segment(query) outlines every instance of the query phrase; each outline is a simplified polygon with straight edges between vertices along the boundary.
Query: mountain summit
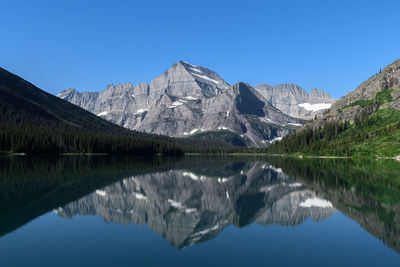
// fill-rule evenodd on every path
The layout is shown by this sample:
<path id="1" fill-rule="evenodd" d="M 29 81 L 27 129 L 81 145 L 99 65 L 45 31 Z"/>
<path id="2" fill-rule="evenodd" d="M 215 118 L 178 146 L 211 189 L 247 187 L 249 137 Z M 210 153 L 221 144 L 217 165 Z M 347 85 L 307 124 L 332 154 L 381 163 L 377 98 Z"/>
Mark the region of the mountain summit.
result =
<path id="1" fill-rule="evenodd" d="M 149 133 L 161 134 L 175 137 L 194 136 L 207 139 L 209 134 L 213 132 L 213 139 L 217 135 L 234 135 L 247 145 L 256 146 L 263 146 L 275 139 L 280 138 L 299 127 L 305 121 L 299 118 L 294 118 L 274 107 L 260 91 L 245 83 L 239 83 L 231 86 L 215 72 L 206 68 L 182 61 L 174 64 L 149 84 L 141 83 L 135 86 L 129 83 L 124 85 L 111 85 L 101 92 L 86 92 L 80 93 L 73 89 L 64 90 L 57 96 L 112 122 L 127 128 Z"/>

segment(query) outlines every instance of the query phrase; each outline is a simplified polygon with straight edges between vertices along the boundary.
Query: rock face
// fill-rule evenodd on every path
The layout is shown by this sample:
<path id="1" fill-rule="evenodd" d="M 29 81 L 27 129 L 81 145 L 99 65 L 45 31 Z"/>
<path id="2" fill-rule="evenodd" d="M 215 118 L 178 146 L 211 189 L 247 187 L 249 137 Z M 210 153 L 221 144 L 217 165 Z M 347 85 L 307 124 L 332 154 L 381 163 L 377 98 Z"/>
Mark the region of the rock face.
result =
<path id="1" fill-rule="evenodd" d="M 311 191 L 285 174 L 280 170 L 259 162 L 236 164 L 227 169 L 236 168 L 237 172 L 224 171 L 225 167 L 208 174 L 187 170 L 175 170 L 131 177 L 125 179 L 100 189 L 82 198 L 56 210 L 60 216 L 68 218 L 77 214 L 86 215 L 96 215 L 102 217 L 106 222 L 148 224 L 151 229 L 170 241 L 170 245 L 180 248 L 206 241 L 214 237 L 227 226 L 231 224 L 241 227 L 254 223 L 263 224 L 299 225 L 309 217 L 318 221 L 329 217 L 335 210 L 331 203 L 318 197 Z M 227 176 L 215 176 L 216 173 Z"/>
<path id="2" fill-rule="evenodd" d="M 369 115 L 378 109 L 385 108 L 392 108 L 400 110 L 400 60 L 397 60 L 383 69 L 381 73 L 375 75 L 370 78 L 357 87 L 354 91 L 348 93 L 333 104 L 329 112 L 311 125 L 314 127 L 324 125 L 327 121 L 336 120 L 348 121 L 353 122 L 356 116 L 362 113 Z M 378 94 L 387 94 L 385 98 L 380 98 Z"/>
<path id="3" fill-rule="evenodd" d="M 325 110 L 329 108 L 336 100 L 327 93 L 318 89 L 313 89 L 308 93 L 298 85 L 292 84 L 283 84 L 272 86 L 263 84 L 255 87 L 256 90 L 268 101 L 275 107 L 284 113 L 294 117 L 305 119 L 311 119 L 322 115 Z"/>
<path id="4" fill-rule="evenodd" d="M 222 79 L 214 71 L 181 61 L 175 64 L 160 76 L 151 81 L 150 85 L 143 83 L 134 86 L 130 83 L 123 85 L 111 85 L 101 92 L 88 92 L 80 93 L 73 89 L 64 90 L 58 96 L 103 118 L 127 128 L 144 132 L 179 137 L 193 135 L 208 131 L 230 131 L 240 135 L 247 144 L 253 146 L 262 146 L 275 139 L 284 136 L 299 127 L 305 121 L 285 114 L 275 107 L 257 90 L 245 83 L 239 83 L 231 86 Z"/>

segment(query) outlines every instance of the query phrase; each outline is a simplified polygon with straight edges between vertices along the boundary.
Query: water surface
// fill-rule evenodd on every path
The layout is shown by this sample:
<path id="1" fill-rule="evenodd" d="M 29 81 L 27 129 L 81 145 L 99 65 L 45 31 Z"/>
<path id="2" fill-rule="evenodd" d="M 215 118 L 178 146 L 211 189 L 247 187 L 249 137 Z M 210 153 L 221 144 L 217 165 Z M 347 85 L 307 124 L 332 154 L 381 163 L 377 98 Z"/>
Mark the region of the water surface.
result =
<path id="1" fill-rule="evenodd" d="M 276 266 L 400 266 L 400 163 L 393 161 L 357 161 L 337 159 L 305 160 L 278 158 L 231 158 L 227 157 L 159 158 L 63 157 L 54 159 L 17 157 L 0 159 L 0 266 L 63 266 L 80 265 L 113 266 L 117 265 L 194 266 L 227 264 L 233 266 L 265 265 Z"/>

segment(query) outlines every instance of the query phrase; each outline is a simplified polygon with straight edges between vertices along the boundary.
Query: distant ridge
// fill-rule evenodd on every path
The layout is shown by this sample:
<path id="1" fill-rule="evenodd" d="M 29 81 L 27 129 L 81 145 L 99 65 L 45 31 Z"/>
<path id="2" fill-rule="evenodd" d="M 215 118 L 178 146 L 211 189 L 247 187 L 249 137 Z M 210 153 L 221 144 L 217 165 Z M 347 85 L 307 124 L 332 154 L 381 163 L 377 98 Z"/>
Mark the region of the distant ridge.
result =
<path id="1" fill-rule="evenodd" d="M 312 89 L 308 94 L 304 89 L 297 85 L 293 84 L 281 84 L 274 86 L 263 84 L 255 87 L 256 90 L 260 92 L 272 105 L 280 110 L 284 113 L 294 117 L 305 119 L 312 119 L 321 116 L 325 110 L 329 109 L 336 100 L 327 93 L 319 89 Z"/>

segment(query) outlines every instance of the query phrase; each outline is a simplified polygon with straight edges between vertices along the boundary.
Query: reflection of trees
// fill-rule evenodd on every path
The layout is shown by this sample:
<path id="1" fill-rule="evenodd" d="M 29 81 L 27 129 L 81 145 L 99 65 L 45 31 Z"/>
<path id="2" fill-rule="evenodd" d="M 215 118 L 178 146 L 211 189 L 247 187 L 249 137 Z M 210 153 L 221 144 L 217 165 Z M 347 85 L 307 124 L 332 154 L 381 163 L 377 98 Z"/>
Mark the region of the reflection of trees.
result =
<path id="1" fill-rule="evenodd" d="M 373 160 L 354 160 L 332 159 L 305 159 L 301 160 L 292 158 L 279 158 L 275 157 L 267 160 L 277 167 L 282 168 L 284 172 L 298 178 L 310 188 L 323 195 L 331 201 L 337 209 L 358 222 L 362 227 L 375 236 L 381 239 L 389 246 L 400 252 L 400 164 L 395 161 L 383 160 L 379 161 Z"/>

